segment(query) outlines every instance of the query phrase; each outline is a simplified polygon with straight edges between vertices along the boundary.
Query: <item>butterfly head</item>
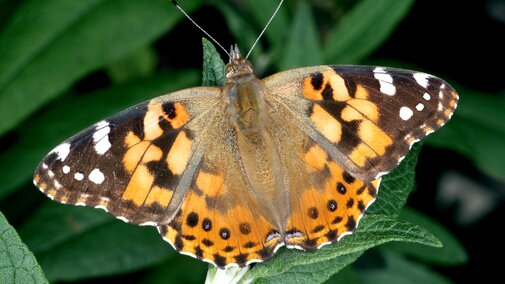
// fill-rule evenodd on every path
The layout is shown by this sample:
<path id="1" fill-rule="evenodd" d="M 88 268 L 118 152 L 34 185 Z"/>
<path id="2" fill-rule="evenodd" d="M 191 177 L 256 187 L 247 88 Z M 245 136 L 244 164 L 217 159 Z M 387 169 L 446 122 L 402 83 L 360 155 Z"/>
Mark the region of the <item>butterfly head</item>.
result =
<path id="1" fill-rule="evenodd" d="M 253 71 L 252 64 L 246 59 L 242 55 L 240 51 L 236 45 L 231 47 L 229 63 L 225 67 L 225 72 L 227 80 L 232 81 L 242 78 L 246 78 L 252 75 Z"/>

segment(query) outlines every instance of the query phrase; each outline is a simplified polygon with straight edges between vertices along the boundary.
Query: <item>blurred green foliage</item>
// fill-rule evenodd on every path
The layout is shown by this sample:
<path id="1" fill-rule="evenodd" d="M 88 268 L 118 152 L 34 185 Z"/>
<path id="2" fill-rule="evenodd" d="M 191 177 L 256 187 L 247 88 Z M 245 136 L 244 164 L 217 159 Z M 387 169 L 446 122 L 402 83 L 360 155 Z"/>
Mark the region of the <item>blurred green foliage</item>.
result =
<path id="1" fill-rule="evenodd" d="M 34 169 L 43 156 L 61 141 L 96 121 L 136 103 L 171 91 L 202 84 L 201 70 L 157 71 L 158 55 L 153 48 L 153 42 L 171 31 L 184 17 L 166 0 L 137 1 L 121 0 L 99 0 L 77 1 L 55 0 L 42 1 L 32 0 L 9 1 L 1 0 L 0 5 L 0 134 L 5 145 L 0 153 L 0 199 L 6 200 L 14 194 L 40 195 L 29 182 Z M 142 283 L 203 283 L 207 264 L 178 254 L 151 228 L 131 226 L 93 209 L 60 205 L 47 200 L 35 208 L 19 207 L 24 211 L 11 214 L 24 217 L 16 232 L 1 215 L 2 238 L 0 244 L 0 283 L 30 278 L 37 283 L 46 281 L 42 271 L 50 282 L 82 280 L 142 271 Z M 361 283 L 413 283 L 422 279 L 426 283 L 444 283 L 448 280 L 429 269 L 431 265 L 455 265 L 467 261 L 466 253 L 457 239 L 441 226 L 418 212 L 402 208 L 413 186 L 418 145 L 394 173 L 384 178 L 379 197 L 363 219 L 356 234 L 346 237 L 339 242 L 313 253 L 282 249 L 272 261 L 255 266 L 244 278 L 258 283 L 283 282 L 321 283 L 330 278 L 332 282 Z M 374 0 L 346 1 L 331 0 L 319 1 L 335 17 L 316 17 L 311 0 L 287 1 L 250 57 L 258 74 L 298 66 L 342 63 L 355 64 L 367 62 L 368 56 L 388 38 L 403 18 L 407 17 L 414 1 Z M 482 172 L 505 182 L 505 150 L 504 100 L 454 84 L 461 96 L 460 106 L 449 124 L 426 140 L 431 146 L 453 150 L 468 157 Z M 228 28 L 242 48 L 251 46 L 278 3 L 269 0 L 217 1 L 210 2 L 225 18 Z M 206 43 L 203 79 L 206 86 L 222 80 L 222 64 L 211 44 Z M 95 71 L 104 71 L 110 81 L 109 86 L 97 90 L 81 92 L 71 87 Z M 201 8 L 204 0 L 180 1 L 189 14 Z M 392 241 L 414 242 L 418 244 L 392 243 L 368 250 L 376 245 Z M 381 268 L 366 259 L 383 259 Z M 444 245 L 443 249 L 425 247 L 440 245 L 439 239 Z M 184 44 L 180 45 L 180 53 L 184 54 Z M 360 265 L 350 265 L 359 258 Z"/>

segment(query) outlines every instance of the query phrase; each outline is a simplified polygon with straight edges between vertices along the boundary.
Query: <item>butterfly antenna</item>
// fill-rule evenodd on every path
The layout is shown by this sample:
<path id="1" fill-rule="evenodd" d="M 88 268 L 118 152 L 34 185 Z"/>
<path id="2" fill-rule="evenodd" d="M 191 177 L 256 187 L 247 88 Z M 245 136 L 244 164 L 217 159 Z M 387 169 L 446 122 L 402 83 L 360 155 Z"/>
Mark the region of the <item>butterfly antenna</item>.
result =
<path id="1" fill-rule="evenodd" d="M 262 36 L 278 12 L 283 3 L 284 0 L 281 0 L 276 9 L 265 26 L 260 34 L 257 38 L 252 46 L 248 52 L 245 58 L 246 59 L 248 58 L 254 48 L 257 44 L 259 40 Z"/>
<path id="2" fill-rule="evenodd" d="M 216 44 L 230 57 L 230 53 L 215 39 L 207 32 L 194 21 L 182 8 L 178 3 L 176 0 L 171 0 L 171 3 L 183 13 L 195 26 L 199 29 Z"/>

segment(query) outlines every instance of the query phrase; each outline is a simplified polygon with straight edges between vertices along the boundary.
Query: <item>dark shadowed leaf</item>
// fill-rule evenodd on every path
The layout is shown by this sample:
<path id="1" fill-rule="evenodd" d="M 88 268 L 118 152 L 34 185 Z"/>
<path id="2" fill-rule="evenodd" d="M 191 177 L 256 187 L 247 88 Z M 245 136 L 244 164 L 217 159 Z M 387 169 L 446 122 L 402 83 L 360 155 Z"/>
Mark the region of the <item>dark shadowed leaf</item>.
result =
<path id="1" fill-rule="evenodd" d="M 157 264 L 174 254 L 172 247 L 162 239 L 156 229 L 152 227 L 141 227 L 124 223 L 109 216 L 105 212 L 93 208 L 75 207 L 64 205 L 47 207 L 43 212 L 34 215 L 21 230 L 39 252 L 35 254 L 49 281 L 72 281 L 109 275 L 124 274 Z M 43 229 L 43 224 L 51 223 L 50 232 L 36 232 L 35 228 Z M 48 239 L 48 233 L 53 233 L 54 240 Z M 36 237 L 31 234 L 42 234 Z M 44 238 L 49 244 L 43 243 Z"/>
<path id="2" fill-rule="evenodd" d="M 393 172 L 383 177 L 381 184 L 379 188 L 378 198 L 367 211 L 366 214 L 380 214 L 390 216 L 396 216 L 399 214 L 400 210 L 405 204 L 408 196 L 413 189 L 415 178 L 415 167 L 417 163 L 417 158 L 422 147 L 422 143 L 416 143 L 412 148 L 409 154 Z"/>
<path id="3" fill-rule="evenodd" d="M 449 280 L 437 273 L 429 270 L 429 268 L 417 263 L 412 262 L 392 253 L 384 252 L 382 255 L 384 264 L 376 269 L 360 269 L 357 274 L 359 278 L 359 283 L 368 284 L 422 284 L 426 283 L 435 284 L 444 284 L 451 283 Z"/>
<path id="4" fill-rule="evenodd" d="M 447 125 L 435 134 L 429 137 L 427 142 L 435 146 L 454 150 L 471 159 L 477 167 L 487 174 L 502 181 L 505 181 L 505 169 L 504 165 L 505 157 L 505 114 L 505 98 L 502 96 L 494 96 L 455 85 L 456 90 L 460 93 L 460 101 L 452 119 Z"/>
<path id="5" fill-rule="evenodd" d="M 22 3 L 16 11 L 14 16 L 0 35 L 0 135 L 19 123 L 35 110 L 60 94 L 79 78 L 98 68 L 121 58 L 150 43 L 171 27 L 182 18 L 182 14 L 165 0 L 141 1 L 115 0 L 69 1 L 60 0 L 41 1 L 28 0 Z M 188 2 L 187 9 L 191 11 L 201 4 L 201 0 Z"/>
<path id="6" fill-rule="evenodd" d="M 141 284 L 165 284 L 170 281 L 170 282 L 182 284 L 199 284 L 204 283 L 207 269 L 210 265 L 189 256 L 183 255 L 177 255 L 168 259 L 155 268 L 148 276 L 141 281 Z"/>
<path id="7" fill-rule="evenodd" d="M 388 38 L 395 28 L 408 13 L 414 1 L 410 0 L 399 1 L 395 0 L 364 0 L 358 2 L 354 8 L 341 20 L 329 34 L 328 38 L 324 44 L 324 56 L 325 62 L 330 62 L 334 64 L 346 64 L 357 63 L 373 52 L 377 48 Z"/>
<path id="8" fill-rule="evenodd" d="M 317 31 L 310 7 L 305 0 L 298 2 L 298 7 L 294 16 L 293 22 L 290 28 L 289 37 L 281 57 L 279 65 L 279 70 L 284 70 L 295 67 L 318 65 L 322 63 L 322 58 Z"/>
<path id="9" fill-rule="evenodd" d="M 439 265 L 459 265 L 464 263 L 468 260 L 468 256 L 463 246 L 448 230 L 438 223 L 417 211 L 405 207 L 398 218 L 422 226 L 431 232 L 440 240 L 443 245 L 443 248 L 434 248 L 416 244 L 394 243 L 387 244 L 386 247 L 407 256 L 416 258 L 425 262 L 433 263 Z"/>

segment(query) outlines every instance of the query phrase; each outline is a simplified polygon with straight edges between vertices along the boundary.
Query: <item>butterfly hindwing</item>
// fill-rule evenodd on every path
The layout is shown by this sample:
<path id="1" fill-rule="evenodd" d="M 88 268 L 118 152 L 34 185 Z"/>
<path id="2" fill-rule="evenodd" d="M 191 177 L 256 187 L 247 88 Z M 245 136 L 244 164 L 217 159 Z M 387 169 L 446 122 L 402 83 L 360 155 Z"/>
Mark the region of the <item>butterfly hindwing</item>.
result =
<path id="1" fill-rule="evenodd" d="M 198 132 L 194 130 L 207 127 L 206 112 L 209 106 L 217 103 L 221 91 L 217 88 L 195 88 L 164 96 L 142 103 L 95 124 L 59 145 L 45 157 L 36 170 L 34 177 L 34 181 L 41 191 L 53 199 L 63 203 L 102 208 L 119 218 L 132 223 L 154 225 L 162 222 L 175 211 L 179 204 L 174 204 L 174 196 L 179 196 L 187 189 L 187 185 L 181 183 L 185 170 L 195 162 L 192 155 L 197 148 Z"/>
<path id="2" fill-rule="evenodd" d="M 278 203 L 276 207 L 282 220 L 283 227 L 282 234 L 285 246 L 312 251 L 326 244 L 333 243 L 343 236 L 353 232 L 356 228 L 360 219 L 366 210 L 376 198 L 380 179 L 370 182 L 366 182 L 354 177 L 337 162 L 333 160 L 325 149 L 310 136 L 302 130 L 303 126 L 294 122 L 290 113 L 293 109 L 275 100 L 270 102 L 272 122 L 270 130 L 278 148 L 276 152 L 279 153 L 280 174 L 283 178 L 283 183 L 277 190 L 285 192 L 284 200 L 288 200 L 284 203 Z"/>
<path id="3" fill-rule="evenodd" d="M 423 73 L 394 68 L 361 66 L 342 66 L 337 65 L 311 67 L 289 70 L 264 79 L 266 86 L 271 90 L 273 99 L 292 108 L 292 114 L 299 122 L 301 128 L 323 146 L 330 156 L 355 176 L 369 182 L 391 171 L 407 154 L 412 144 L 444 125 L 450 118 L 457 105 L 458 97 L 453 88 L 446 82 L 436 77 Z"/>
<path id="4" fill-rule="evenodd" d="M 277 213 L 268 194 L 261 189 L 252 187 L 251 182 L 244 174 L 244 160 L 242 156 L 238 155 L 236 150 L 239 144 L 236 133 L 230 128 L 230 122 L 225 118 L 226 114 L 224 107 L 214 109 L 215 115 L 212 130 L 207 133 L 209 139 L 203 138 L 206 142 L 202 157 L 190 186 L 174 219 L 167 224 L 158 227 L 161 235 L 179 251 L 215 264 L 221 268 L 231 265 L 243 266 L 249 263 L 267 260 L 271 258 L 278 247 L 282 245 L 281 230 Z"/>

